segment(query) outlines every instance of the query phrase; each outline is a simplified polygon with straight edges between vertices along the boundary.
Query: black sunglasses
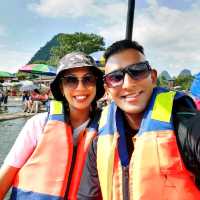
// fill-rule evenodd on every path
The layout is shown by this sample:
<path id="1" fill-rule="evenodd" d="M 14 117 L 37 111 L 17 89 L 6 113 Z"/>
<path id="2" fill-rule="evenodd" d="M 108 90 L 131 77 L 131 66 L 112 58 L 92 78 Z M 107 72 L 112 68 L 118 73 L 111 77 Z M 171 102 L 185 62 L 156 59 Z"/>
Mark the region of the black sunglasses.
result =
<path id="1" fill-rule="evenodd" d="M 142 62 L 134 64 L 129 65 L 122 69 L 116 70 L 105 75 L 104 75 L 103 79 L 105 84 L 110 88 L 113 88 L 118 87 L 123 85 L 125 74 L 128 73 L 132 79 L 137 80 L 141 80 L 149 76 L 151 70 L 151 66 L 149 65 L 148 61 L 144 61 L 146 62 Z"/>
<path id="2" fill-rule="evenodd" d="M 78 87 L 79 81 L 81 81 L 84 86 L 84 87 L 88 87 L 95 86 L 96 84 L 96 79 L 97 79 L 94 75 L 90 74 L 88 74 L 84 76 L 80 78 L 79 78 L 73 75 L 68 75 L 61 77 L 61 79 L 64 85 L 65 86 L 71 89 L 74 89 Z"/>

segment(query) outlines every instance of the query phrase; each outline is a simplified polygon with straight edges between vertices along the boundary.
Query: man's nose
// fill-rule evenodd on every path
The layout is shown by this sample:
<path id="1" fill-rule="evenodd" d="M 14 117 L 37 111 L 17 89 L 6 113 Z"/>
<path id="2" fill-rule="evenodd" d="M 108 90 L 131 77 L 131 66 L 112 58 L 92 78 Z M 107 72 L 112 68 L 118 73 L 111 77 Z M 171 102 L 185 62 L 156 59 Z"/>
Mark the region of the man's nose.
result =
<path id="1" fill-rule="evenodd" d="M 130 88 L 128 87 L 132 86 L 136 84 L 134 79 L 127 73 L 125 73 L 124 78 L 124 79 L 123 83 L 122 88 Z"/>

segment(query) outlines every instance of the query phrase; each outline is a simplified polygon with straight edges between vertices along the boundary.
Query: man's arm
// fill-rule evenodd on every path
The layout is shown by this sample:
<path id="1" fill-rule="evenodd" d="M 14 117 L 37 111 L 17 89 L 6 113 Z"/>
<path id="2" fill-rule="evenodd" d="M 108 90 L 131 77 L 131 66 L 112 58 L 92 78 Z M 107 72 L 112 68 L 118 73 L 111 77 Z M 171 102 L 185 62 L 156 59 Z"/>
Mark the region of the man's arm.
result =
<path id="1" fill-rule="evenodd" d="M 78 195 L 78 200 L 102 200 L 102 198 L 99 181 L 98 177 L 97 166 L 96 158 L 97 146 L 97 142 L 98 138 L 96 137 L 93 141 L 90 147 L 87 157 L 84 169 L 82 176 L 81 181 L 79 188 Z"/>

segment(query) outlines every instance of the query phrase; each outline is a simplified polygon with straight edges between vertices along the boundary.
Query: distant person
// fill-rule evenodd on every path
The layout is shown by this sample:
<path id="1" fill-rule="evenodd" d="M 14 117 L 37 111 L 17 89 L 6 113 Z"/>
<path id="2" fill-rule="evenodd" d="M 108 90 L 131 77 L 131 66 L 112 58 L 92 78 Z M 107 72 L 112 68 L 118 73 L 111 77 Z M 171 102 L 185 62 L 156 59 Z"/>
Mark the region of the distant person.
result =
<path id="1" fill-rule="evenodd" d="M 24 91 L 22 94 L 22 102 L 28 101 L 30 96 L 29 91 Z"/>
<path id="2" fill-rule="evenodd" d="M 156 86 L 157 80 L 157 72 L 152 67 L 146 59 L 143 47 L 135 41 L 121 40 L 111 45 L 105 52 L 105 71 L 104 82 L 106 91 L 111 96 L 113 101 L 103 110 L 99 125 L 99 134 L 93 141 L 89 151 L 78 194 L 78 199 L 128 200 L 195 200 L 200 199 L 200 114 L 197 113 L 193 100 L 188 96 L 180 92 L 171 91 Z"/>
<path id="3" fill-rule="evenodd" d="M 0 107 L 3 101 L 3 93 L 0 89 Z"/>
<path id="4" fill-rule="evenodd" d="M 24 106 L 23 111 L 24 112 L 28 112 L 29 108 L 30 93 L 29 91 L 24 91 L 22 94 L 22 98 L 23 108 Z"/>
<path id="5" fill-rule="evenodd" d="M 40 97 L 40 91 L 38 89 L 34 89 L 34 90 L 30 92 L 29 96 L 26 95 L 22 98 L 26 98 L 25 103 L 24 101 L 25 106 L 24 107 L 24 112 L 32 113 L 33 112 L 38 113 L 39 109 L 40 104 L 41 106 Z"/>
<path id="6" fill-rule="evenodd" d="M 50 111 L 46 113 L 37 114 L 27 122 L 18 137 L 15 143 L 4 162 L 0 172 L 0 200 L 2 200 L 10 187 L 12 186 L 11 200 L 25 200 L 38 199 L 42 200 L 49 199 L 66 199 L 75 200 L 77 193 L 83 168 L 89 145 L 96 134 L 96 128 L 98 125 L 98 119 L 100 112 L 96 105 L 97 100 L 103 96 L 104 91 L 102 78 L 103 74 L 100 69 L 96 66 L 95 61 L 89 56 L 80 52 L 74 52 L 66 55 L 60 60 L 56 76 L 51 85 L 52 93 L 55 99 L 50 104 Z"/>
<path id="7" fill-rule="evenodd" d="M 3 95 L 3 104 L 6 105 L 7 105 L 8 101 L 8 97 L 10 93 L 10 91 L 9 90 L 5 91 L 5 93 Z"/>
<path id="8" fill-rule="evenodd" d="M 37 89 L 35 89 L 31 94 L 30 102 L 31 106 L 30 113 L 38 113 L 41 105 L 42 104 L 41 99 L 41 92 Z"/>

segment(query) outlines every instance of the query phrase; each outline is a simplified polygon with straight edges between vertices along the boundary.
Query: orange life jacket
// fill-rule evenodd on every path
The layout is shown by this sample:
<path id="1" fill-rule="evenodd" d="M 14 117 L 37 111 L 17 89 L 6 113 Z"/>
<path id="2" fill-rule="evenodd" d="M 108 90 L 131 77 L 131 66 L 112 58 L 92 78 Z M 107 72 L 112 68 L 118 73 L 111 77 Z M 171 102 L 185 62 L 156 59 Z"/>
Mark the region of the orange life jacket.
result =
<path id="1" fill-rule="evenodd" d="M 119 143 L 120 131 L 123 131 L 122 124 L 123 119 L 119 111 L 114 103 L 105 109 L 100 120 L 98 141 L 97 146 L 97 165 L 98 173 L 102 194 L 104 200 L 159 200 L 193 200 L 200 199 L 200 192 L 195 185 L 193 176 L 185 167 L 180 155 L 172 122 L 172 110 L 174 95 L 178 99 L 176 92 L 169 92 L 159 88 L 155 88 L 148 108 L 144 115 L 139 132 L 138 133 L 135 138 L 134 149 L 131 159 L 127 166 L 122 165 L 125 156 L 120 154 Z M 122 186 L 125 182 L 127 183 L 126 187 Z M 127 195 L 124 190 L 128 190 Z"/>
<path id="2" fill-rule="evenodd" d="M 30 157 L 22 168 L 20 169 L 14 182 L 11 199 L 30 200 L 58 200 L 64 198 L 68 183 L 70 181 L 69 191 L 67 199 L 72 200 L 76 200 L 76 195 L 80 181 L 84 164 L 90 143 L 91 143 L 92 139 L 96 134 L 96 130 L 92 127 L 86 128 L 86 130 L 80 134 L 77 149 L 77 154 L 74 167 L 72 172 L 72 176 L 71 180 L 68 180 L 69 175 L 72 161 L 73 151 L 73 144 L 72 129 L 70 125 L 65 122 L 64 117 L 64 112 L 62 103 L 57 101 L 52 101 L 50 105 L 50 111 L 49 118 L 47 122 L 42 135 L 35 149 Z"/>

